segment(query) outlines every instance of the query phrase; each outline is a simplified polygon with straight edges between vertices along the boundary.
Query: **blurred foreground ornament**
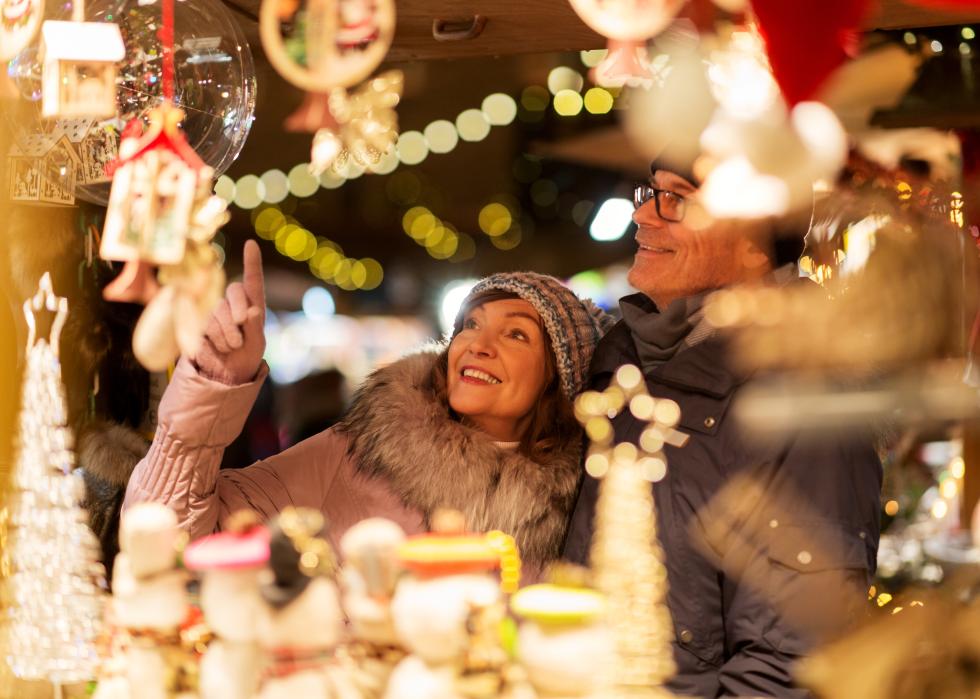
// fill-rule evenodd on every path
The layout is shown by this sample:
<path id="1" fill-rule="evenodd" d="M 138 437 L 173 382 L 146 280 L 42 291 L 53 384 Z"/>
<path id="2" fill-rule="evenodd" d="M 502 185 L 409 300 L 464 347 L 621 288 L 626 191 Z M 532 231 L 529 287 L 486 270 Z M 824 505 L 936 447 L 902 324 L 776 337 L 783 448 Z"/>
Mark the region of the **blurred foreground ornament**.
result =
<path id="1" fill-rule="evenodd" d="M 780 0 L 751 0 L 751 5 L 761 34 L 764 39 L 772 71 L 789 106 L 815 98 L 820 88 L 835 69 L 849 57 L 857 54 L 861 23 L 873 6 L 872 0 L 801 0 L 791 3 Z"/>
<path id="2" fill-rule="evenodd" d="M 593 69 L 592 76 L 594 82 L 602 87 L 644 86 L 649 87 L 655 79 L 655 70 L 649 62 L 646 41 L 663 31 L 674 19 L 686 0 L 570 0 L 573 9 L 588 26 L 609 39 L 607 56 Z"/>
<path id="3" fill-rule="evenodd" d="M 270 62 L 285 79 L 308 93 L 302 105 L 284 123 L 288 130 L 315 133 L 311 154 L 311 171 L 316 175 L 351 158 L 366 168 L 374 166 L 397 141 L 397 119 L 394 109 L 401 97 L 403 78 L 401 71 L 388 71 L 350 94 L 346 90 L 369 76 L 384 59 L 394 35 L 395 11 L 393 0 L 263 0 L 260 12 L 260 35 Z"/>
<path id="4" fill-rule="evenodd" d="M 44 13 L 44 0 L 0 0 L 0 64 L 3 68 L 0 72 L 0 99 L 15 99 L 18 95 L 18 90 L 9 77 L 6 64 L 31 43 L 39 29 Z"/>
<path id="5" fill-rule="evenodd" d="M 980 587 L 975 579 L 959 579 L 936 591 L 909 591 L 893 603 L 891 612 L 856 632 L 819 650 L 801 662 L 797 672 L 799 682 L 824 699 L 972 699 L 980 695 L 980 681 L 975 670 L 980 663 L 980 643 L 976 631 L 980 623 L 980 602 L 977 594 Z"/>
<path id="6" fill-rule="evenodd" d="M 601 479 L 590 558 L 596 587 L 607 597 L 607 618 L 615 641 L 614 659 L 599 681 L 605 696 L 672 697 L 663 686 L 675 671 L 672 647 L 672 623 L 666 601 L 667 574 L 657 532 L 656 506 L 651 483 L 661 480 L 666 473 L 665 444 L 682 447 L 689 437 L 675 429 L 680 419 L 680 407 L 672 400 L 652 398 L 647 392 L 643 373 L 634 365 L 619 367 L 609 388 L 602 392 L 588 391 L 576 398 L 575 411 L 591 442 L 585 468 L 594 477 Z M 611 418 L 628 408 L 637 420 L 648 422 L 637 447 L 629 442 L 613 445 L 614 431 Z"/>
<path id="7" fill-rule="evenodd" d="M 86 511 L 80 506 L 86 492 L 80 474 L 74 474 L 75 460 L 73 436 L 69 426 L 59 355 L 59 339 L 68 315 L 67 299 L 54 295 L 49 274 L 43 274 L 37 294 L 23 303 L 29 334 L 18 424 L 17 455 L 12 474 L 13 491 L 0 514 L 0 561 L 4 586 L 1 603 L 5 613 L 2 645 L 10 670 L 19 678 L 48 680 L 57 685 L 95 678 L 98 660 L 94 643 L 101 628 L 105 571 L 99 561 L 101 548 L 88 526 Z M 38 337 L 36 313 L 43 309 L 55 315 L 48 337 Z"/>
<path id="8" fill-rule="evenodd" d="M 199 347 L 210 311 L 219 302 L 225 279 L 218 255 L 210 241 L 228 218 L 225 201 L 211 194 L 213 172 L 188 145 L 178 125 L 184 113 L 166 102 L 151 115 L 151 127 L 145 135 L 131 135 L 123 140 L 115 171 L 100 252 L 101 258 L 126 262 L 122 273 L 103 291 L 107 300 L 149 303 L 134 331 L 133 347 L 136 357 L 149 371 L 162 371 L 182 353 L 193 357 Z M 159 281 L 164 287 L 161 292 L 150 267 L 160 265 Z"/>
<path id="9" fill-rule="evenodd" d="M 110 117 L 116 114 L 116 64 L 125 57 L 125 48 L 118 25 L 107 22 L 85 22 L 85 0 L 74 0 L 72 22 L 49 20 L 42 25 L 43 85 L 43 101 L 42 116 L 47 117 Z"/>

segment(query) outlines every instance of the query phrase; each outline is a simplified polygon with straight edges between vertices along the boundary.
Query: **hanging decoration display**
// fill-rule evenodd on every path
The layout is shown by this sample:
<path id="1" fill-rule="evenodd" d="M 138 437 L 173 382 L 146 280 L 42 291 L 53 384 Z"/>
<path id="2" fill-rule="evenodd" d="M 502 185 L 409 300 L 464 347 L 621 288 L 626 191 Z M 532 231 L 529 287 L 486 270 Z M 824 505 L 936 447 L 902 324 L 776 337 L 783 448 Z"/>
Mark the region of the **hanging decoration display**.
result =
<path id="1" fill-rule="evenodd" d="M 311 154 L 311 170 L 318 175 L 333 165 L 336 170 L 351 159 L 369 170 L 397 141 L 397 118 L 394 109 L 401 97 L 403 79 L 400 71 L 388 71 L 350 94 L 346 90 L 369 76 L 385 57 L 394 35 L 395 13 L 394 0 L 264 0 L 260 12 L 260 36 L 270 62 L 285 79 L 308 93 L 302 105 L 285 123 L 287 129 L 315 133 Z"/>
<path id="2" fill-rule="evenodd" d="M 39 29 L 44 12 L 44 0 L 0 0 L 0 64 L 5 65 L 32 42 Z M 0 98 L 12 99 L 18 96 L 18 90 L 9 77 L 6 70 L 1 70 L 0 75 Z"/>
<path id="3" fill-rule="evenodd" d="M 592 72 L 593 82 L 604 87 L 621 87 L 625 85 L 635 87 L 651 85 L 656 73 L 647 56 L 646 41 L 663 31 L 672 21 L 687 0 L 570 0 L 572 7 L 586 25 L 609 39 L 607 56 Z"/>
<path id="4" fill-rule="evenodd" d="M 873 7 L 871 0 L 803 0 L 791 3 L 780 0 L 752 0 L 751 5 L 759 30 L 765 42 L 772 72 L 789 106 L 813 98 L 827 79 L 847 58 L 856 56 L 862 21 Z"/>
<path id="5" fill-rule="evenodd" d="M 162 371 L 181 353 L 193 355 L 199 347 L 209 313 L 220 299 L 225 280 L 218 255 L 210 241 L 228 218 L 225 201 L 211 194 L 213 187 L 213 169 L 206 165 L 188 144 L 179 126 L 185 113 L 173 105 L 173 0 L 163 0 L 163 105 L 151 113 L 149 130 L 142 135 L 140 121 L 131 121 L 120 147 L 120 157 L 116 162 L 100 253 L 103 259 L 126 262 L 123 272 L 103 291 L 107 300 L 148 303 L 135 329 L 133 347 L 138 360 L 150 371 Z M 159 265 L 159 276 L 152 272 Z"/>
<path id="6" fill-rule="evenodd" d="M 633 364 L 619 367 L 610 386 L 604 392 L 586 391 L 575 402 L 576 418 L 582 423 L 591 442 L 585 468 L 593 477 L 601 478 L 590 557 L 596 588 L 606 596 L 607 618 L 615 643 L 614 657 L 599 681 L 610 696 L 623 696 L 639 692 L 648 697 L 671 697 L 664 686 L 675 670 L 672 647 L 673 629 L 666 601 L 667 579 L 663 552 L 658 541 L 656 508 L 651 485 L 666 476 L 665 445 L 683 447 L 689 436 L 675 429 L 681 417 L 679 405 L 673 400 L 652 398 L 647 392 L 642 372 Z M 628 408 L 633 417 L 648 424 L 639 438 L 639 447 L 628 442 L 615 444 L 612 418 Z"/>
<path id="7" fill-rule="evenodd" d="M 100 547 L 87 522 L 87 514 L 80 504 L 86 494 L 83 480 L 76 472 L 73 436 L 68 424 L 67 405 L 59 355 L 59 339 L 68 317 L 68 300 L 54 293 L 49 273 L 43 274 L 37 294 L 23 304 L 28 330 L 26 365 L 22 386 L 16 457 L 12 475 L 13 491 L 0 514 L 0 564 L 5 586 L 2 597 L 7 616 L 2 642 L 8 666 L 17 678 L 49 680 L 57 685 L 95 678 L 97 666 L 96 638 L 100 634 L 105 583 Z M 37 313 L 43 310 L 54 315 L 48 337 L 38 337 Z"/>
<path id="8" fill-rule="evenodd" d="M 125 57 L 125 49 L 118 25 L 107 22 L 85 22 L 85 0 L 74 0 L 72 21 L 47 20 L 42 26 L 43 84 L 43 104 L 42 113 L 44 117 L 110 117 L 116 114 L 116 64 Z"/>

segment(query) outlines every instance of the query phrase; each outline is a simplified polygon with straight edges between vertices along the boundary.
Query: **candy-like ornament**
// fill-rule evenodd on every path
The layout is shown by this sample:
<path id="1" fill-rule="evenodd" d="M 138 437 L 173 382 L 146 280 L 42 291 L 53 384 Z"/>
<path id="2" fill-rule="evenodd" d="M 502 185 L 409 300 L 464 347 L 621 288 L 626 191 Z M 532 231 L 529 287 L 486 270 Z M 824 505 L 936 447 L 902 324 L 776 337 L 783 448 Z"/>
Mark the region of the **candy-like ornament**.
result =
<path id="1" fill-rule="evenodd" d="M 266 657 L 264 676 L 259 694 L 260 699 L 325 699 L 339 697 L 355 699 L 356 695 L 346 689 L 347 683 L 335 659 L 335 652 L 341 641 L 344 628 L 344 617 L 335 580 L 335 557 L 326 537 L 326 525 L 322 514 L 312 509 L 290 507 L 283 510 L 270 526 L 270 567 L 260 585 L 260 593 L 265 603 L 259 622 L 259 641 Z"/>
<path id="2" fill-rule="evenodd" d="M 178 554 L 184 540 L 174 512 L 165 506 L 154 503 L 143 503 L 130 508 L 123 516 L 120 523 L 120 550 L 113 569 L 113 598 L 111 604 L 111 619 L 115 625 L 127 631 L 131 638 L 125 661 L 125 676 L 108 682 L 99 696 L 120 697 L 128 690 L 128 696 L 150 699 L 168 699 L 174 687 L 173 651 L 179 651 L 178 627 L 188 614 L 185 571 L 178 567 Z"/>
<path id="3" fill-rule="evenodd" d="M 201 573 L 200 601 L 206 622 L 215 635 L 201 661 L 199 689 L 201 699 L 234 699 L 253 697 L 257 691 L 260 677 L 261 653 L 258 641 L 258 626 L 263 604 L 259 591 L 259 576 L 269 558 L 269 533 L 253 512 L 246 510 L 234 514 L 224 525 L 223 531 L 193 542 L 185 551 L 184 562 L 188 569 Z"/>
<path id="4" fill-rule="evenodd" d="M 463 699 L 467 697 L 496 697 L 501 691 L 506 657 L 500 642 L 500 625 L 505 615 L 500 585 L 493 572 L 499 565 L 500 554 L 489 542 L 486 536 L 465 534 L 462 527 L 447 527 L 435 522 L 436 533 L 411 537 L 400 548 L 401 563 L 411 572 L 399 582 L 392 604 L 392 612 L 396 631 L 411 654 L 396 667 L 389 680 L 385 699 Z"/>
<path id="5" fill-rule="evenodd" d="M 380 699 L 383 695 L 393 668 L 406 654 L 396 634 L 391 613 L 391 602 L 401 570 L 398 558 L 398 548 L 406 538 L 403 530 L 392 521 L 381 518 L 370 518 L 354 525 L 341 537 L 340 546 L 345 563 L 339 576 L 343 592 L 343 606 L 350 623 L 351 638 L 342 650 L 342 658 L 348 670 L 348 674 L 359 695 L 365 699 Z"/>
<path id="6" fill-rule="evenodd" d="M 605 621 L 605 602 L 603 596 L 593 590 L 549 584 L 539 584 L 523 588 L 511 598 L 511 610 L 522 619 L 518 633 L 519 659 L 538 697 L 552 699 L 596 696 L 600 688 L 598 680 L 608 668 L 613 656 L 614 642 Z"/>
<path id="7" fill-rule="evenodd" d="M 608 87 L 650 87 L 655 77 L 655 72 L 647 57 L 646 41 L 658 34 L 670 24 L 686 0 L 569 0 L 573 8 L 586 25 L 609 39 L 607 57 L 593 69 L 592 78 L 596 84 Z"/>

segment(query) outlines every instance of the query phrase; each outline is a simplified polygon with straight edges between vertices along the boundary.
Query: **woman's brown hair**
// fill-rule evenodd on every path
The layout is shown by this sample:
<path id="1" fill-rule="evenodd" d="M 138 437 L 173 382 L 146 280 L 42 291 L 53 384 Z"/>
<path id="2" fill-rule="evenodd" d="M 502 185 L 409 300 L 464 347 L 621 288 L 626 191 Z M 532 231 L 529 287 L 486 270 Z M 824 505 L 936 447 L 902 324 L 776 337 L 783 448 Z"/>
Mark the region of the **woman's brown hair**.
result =
<path id="1" fill-rule="evenodd" d="M 534 461 L 542 463 L 564 450 L 573 442 L 581 439 L 581 428 L 576 419 L 571 401 L 562 392 L 551 337 L 541 322 L 541 328 L 545 338 L 545 366 L 548 382 L 532 410 L 530 422 L 519 443 L 518 451 Z M 448 403 L 448 346 L 439 355 L 431 371 L 429 389 L 455 419 L 460 419 Z M 491 301 L 521 298 L 516 294 L 498 290 L 491 290 L 473 297 L 461 310 L 457 318 L 464 318 L 471 310 Z M 453 338 L 460 329 L 457 325 L 454 329 Z"/>

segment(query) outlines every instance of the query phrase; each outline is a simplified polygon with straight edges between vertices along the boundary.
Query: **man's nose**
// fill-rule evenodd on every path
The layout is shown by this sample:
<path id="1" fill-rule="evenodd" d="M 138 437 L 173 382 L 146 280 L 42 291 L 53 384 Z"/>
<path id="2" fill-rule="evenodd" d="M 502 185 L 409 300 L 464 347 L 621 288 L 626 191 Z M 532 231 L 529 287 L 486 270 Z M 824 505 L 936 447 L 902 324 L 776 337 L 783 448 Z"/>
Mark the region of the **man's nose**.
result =
<path id="1" fill-rule="evenodd" d="M 666 224 L 657 212 L 655 201 L 651 198 L 633 212 L 632 219 L 635 224 L 642 227 L 659 226 Z"/>

